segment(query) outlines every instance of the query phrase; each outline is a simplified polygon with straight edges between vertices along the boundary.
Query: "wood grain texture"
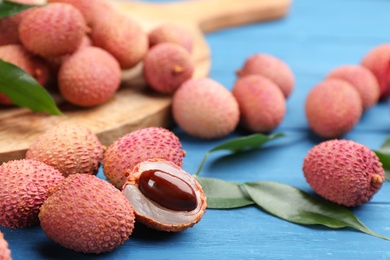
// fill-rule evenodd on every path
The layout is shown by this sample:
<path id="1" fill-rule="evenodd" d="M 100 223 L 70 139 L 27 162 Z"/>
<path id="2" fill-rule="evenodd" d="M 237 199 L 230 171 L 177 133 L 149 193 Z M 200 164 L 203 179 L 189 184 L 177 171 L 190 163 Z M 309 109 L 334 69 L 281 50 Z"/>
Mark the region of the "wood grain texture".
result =
<path id="1" fill-rule="evenodd" d="M 168 127 L 172 123 L 170 107 L 171 103 L 171 97 L 157 94 L 150 91 L 141 77 L 142 63 L 128 71 L 123 72 L 123 83 L 120 89 L 109 102 L 94 108 L 80 108 L 69 104 L 56 94 L 57 105 L 66 116 L 55 116 L 39 113 L 33 113 L 25 109 L 0 107 L 0 163 L 13 159 L 23 158 L 29 146 L 36 137 L 59 122 L 72 121 L 87 127 L 97 134 L 104 145 L 108 145 L 124 134 L 139 128 L 150 126 L 159 126 Z M 211 65 L 209 48 L 203 33 L 225 28 L 250 23 L 280 18 L 287 14 L 291 0 L 199 0 L 164 4 L 123 1 L 112 1 L 118 10 L 127 14 L 139 22 L 143 27 L 147 31 L 162 23 L 170 22 L 185 27 L 194 37 L 194 48 L 192 56 L 196 66 L 194 77 L 203 77 L 208 75 Z"/>

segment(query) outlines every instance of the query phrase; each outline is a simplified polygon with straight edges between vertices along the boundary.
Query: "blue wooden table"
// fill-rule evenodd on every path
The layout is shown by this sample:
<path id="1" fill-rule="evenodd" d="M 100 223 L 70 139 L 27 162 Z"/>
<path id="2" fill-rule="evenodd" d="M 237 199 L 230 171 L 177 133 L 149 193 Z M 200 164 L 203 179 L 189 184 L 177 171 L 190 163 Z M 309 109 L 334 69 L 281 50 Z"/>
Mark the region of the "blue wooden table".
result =
<path id="1" fill-rule="evenodd" d="M 274 132 L 284 132 L 286 137 L 262 149 L 234 155 L 227 153 L 215 153 L 210 156 L 200 176 L 239 182 L 262 180 L 269 180 L 288 184 L 309 192 L 313 192 L 303 177 L 302 168 L 303 160 L 309 149 L 322 140 L 310 131 L 304 113 L 304 103 L 308 91 L 334 67 L 344 64 L 357 64 L 368 50 L 379 44 L 390 41 L 390 0 L 294 0 L 289 15 L 281 20 L 229 29 L 209 34 L 207 38 L 212 51 L 212 68 L 210 77 L 220 82 L 230 89 L 235 81 L 235 72 L 249 55 L 259 52 L 268 53 L 279 57 L 289 64 L 296 77 L 296 87 L 287 104 L 287 113 L 282 123 Z M 1 227 L 10 245 L 14 259 L 202 259 L 390 259 L 390 242 L 349 229 L 333 230 L 319 226 L 304 226 L 290 223 L 272 216 L 254 206 L 231 210 L 207 210 L 201 222 L 190 229 L 180 233 L 165 233 L 153 231 L 137 225 L 133 234 L 126 243 L 109 254 L 87 255 L 73 252 L 55 244 L 47 238 L 39 226 L 14 230 Z M 344 137 L 362 143 L 373 149 L 378 149 L 390 132 L 390 118 L 388 101 L 383 101 L 365 113 L 357 126 Z M 386 183 L 370 202 L 352 211 L 372 230 L 390 238 L 390 184 Z M 196 171 L 206 151 L 223 141 L 243 134 L 236 132 L 222 140 L 204 141 L 190 137 L 177 128 L 173 128 L 187 152 L 184 162 L 184 169 L 191 173 Z"/>

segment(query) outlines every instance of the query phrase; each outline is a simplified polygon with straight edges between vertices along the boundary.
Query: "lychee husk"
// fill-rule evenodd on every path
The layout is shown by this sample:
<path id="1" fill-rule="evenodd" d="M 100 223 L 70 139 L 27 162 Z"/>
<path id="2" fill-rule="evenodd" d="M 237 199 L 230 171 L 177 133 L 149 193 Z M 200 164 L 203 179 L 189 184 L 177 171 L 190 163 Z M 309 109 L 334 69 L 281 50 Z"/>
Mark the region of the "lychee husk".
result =
<path id="1" fill-rule="evenodd" d="M 164 23 L 154 28 L 148 34 L 149 46 L 152 47 L 158 44 L 168 42 L 177 44 L 185 48 L 189 52 L 191 53 L 193 48 L 193 38 L 191 34 L 184 28 L 175 24 L 168 23 Z"/>
<path id="2" fill-rule="evenodd" d="M 304 160 L 303 169 L 304 175 L 307 181 L 316 193 L 328 200 L 348 207 L 353 207 L 361 205 L 371 200 L 374 195 L 381 187 L 385 180 L 384 171 L 382 164 L 374 152 L 367 147 L 354 141 L 333 139 L 321 143 L 315 146 L 309 151 Z"/>
<path id="3" fill-rule="evenodd" d="M 93 175 L 75 174 L 66 178 L 59 186 L 54 189 L 49 197 L 40 208 L 39 219 L 43 230 L 47 236 L 57 243 L 74 251 L 92 254 L 98 254 L 106 252 L 110 252 L 127 241 L 132 233 L 134 226 L 134 212 L 130 204 L 120 191 L 106 181 Z"/>
<path id="4" fill-rule="evenodd" d="M 126 180 L 125 170 L 130 170 L 136 166 L 137 164 L 148 159 L 159 158 L 168 160 L 180 166 L 182 166 L 183 159 L 186 153 L 182 148 L 179 138 L 174 133 L 167 129 L 158 127 L 147 127 L 129 133 L 119 138 L 110 145 L 104 153 L 103 164 L 104 175 L 113 185 L 119 189 L 122 188 Z"/>
<path id="5" fill-rule="evenodd" d="M 0 195 L 0 225 L 12 228 L 22 228 L 31 226 L 38 223 L 38 217 L 39 209 L 42 204 L 48 197 L 48 190 L 58 185 L 64 178 L 58 170 L 41 162 L 34 160 L 21 159 L 3 163 L 0 167 Z"/>
<path id="6" fill-rule="evenodd" d="M 178 166 L 168 161 L 160 159 L 150 159 L 137 164 L 132 170 L 127 171 L 129 177 L 126 182 L 122 191 L 125 196 L 130 202 L 133 207 L 136 216 L 136 220 L 150 228 L 162 231 L 173 232 L 178 232 L 192 227 L 200 221 L 207 208 L 206 196 L 201 186 L 195 178 Z M 146 197 L 139 189 L 139 179 L 143 172 L 144 172 L 150 170 L 155 170 L 164 171 L 176 176 L 184 180 L 191 185 L 195 192 L 197 201 L 197 206 L 193 210 L 187 211 L 179 211 L 170 209 L 162 206 Z"/>
<path id="7" fill-rule="evenodd" d="M 9 248 L 8 242 L 5 240 L 4 235 L 0 230 L 0 259 L 5 260 L 12 260 L 11 256 L 11 252 Z"/>
<path id="8" fill-rule="evenodd" d="M 26 158 L 38 160 L 43 162 L 57 169 L 66 177 L 72 174 L 78 173 L 85 174 L 96 174 L 100 165 L 105 147 L 100 142 L 97 136 L 89 129 L 83 126 L 73 123 L 65 122 L 52 127 L 33 141 L 26 153 Z"/>

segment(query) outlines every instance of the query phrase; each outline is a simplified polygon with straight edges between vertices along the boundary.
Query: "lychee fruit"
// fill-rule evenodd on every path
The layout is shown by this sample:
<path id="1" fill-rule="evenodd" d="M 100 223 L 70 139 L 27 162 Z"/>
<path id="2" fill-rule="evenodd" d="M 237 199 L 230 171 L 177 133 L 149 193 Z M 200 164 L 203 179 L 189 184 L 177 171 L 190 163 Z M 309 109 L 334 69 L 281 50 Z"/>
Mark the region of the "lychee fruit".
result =
<path id="1" fill-rule="evenodd" d="M 22 19 L 19 26 L 19 37 L 26 49 L 33 53 L 46 57 L 60 56 L 72 53 L 77 49 L 81 42 L 83 37 L 87 31 L 87 26 L 84 18 L 80 11 L 70 4 L 58 3 L 54 3 L 35 8 L 29 11 Z"/>
<path id="2" fill-rule="evenodd" d="M 93 26 L 93 29 L 91 33 L 91 38 L 94 46 L 100 47 L 113 55 L 118 61 L 122 69 L 124 70 L 132 68 L 142 60 L 148 51 L 148 38 L 147 34 L 139 24 L 129 16 L 118 12 L 112 11 L 105 15 L 103 19 L 98 20 Z"/>
<path id="3" fill-rule="evenodd" d="M 109 101 L 119 88 L 121 81 L 121 69 L 116 59 L 108 52 L 100 48 L 91 46 L 89 47 L 84 47 L 63 61 L 58 74 L 58 84 L 59 90 L 64 99 L 75 105 L 83 107 L 90 107 L 99 105 Z"/>
<path id="4" fill-rule="evenodd" d="M 49 197 L 43 204 L 40 209 L 39 218 L 41 226 L 45 234 L 51 239 L 62 246 L 77 252 L 96 254 L 112 251 L 129 239 L 134 227 L 134 212 L 130 204 L 123 194 L 108 182 L 93 175 L 75 174 L 68 177 L 59 185 L 55 189 L 51 190 Z"/>
<path id="5" fill-rule="evenodd" d="M 66 177 L 75 173 L 86 174 L 96 174 L 100 165 L 100 163 L 103 157 L 104 149 L 96 135 L 86 127 L 76 124 L 65 122 L 57 125 L 51 128 L 36 138 L 30 146 L 26 153 L 26 158 L 33 159 L 43 162 L 57 169 Z"/>
<path id="6" fill-rule="evenodd" d="M 304 175 L 307 181 L 316 193 L 328 200 L 338 204 L 350 207 L 358 206 L 368 202 L 381 187 L 383 182 L 385 181 L 384 170 L 381 163 L 375 153 L 366 146 L 350 140 L 341 140 L 333 139 L 321 143 L 315 146 L 309 151 L 304 160 L 303 169 Z"/>
<path id="7" fill-rule="evenodd" d="M 284 118 L 286 111 L 286 103 L 284 95 L 278 86 L 266 77 L 254 74 L 241 77 L 236 82 L 233 88 L 232 92 L 239 105 L 241 123 L 244 128 L 252 132 L 269 132 L 278 126 Z"/>
<path id="8" fill-rule="evenodd" d="M 5 260 L 12 260 L 11 256 L 11 252 L 9 248 L 8 242 L 5 240 L 4 235 L 0 230 L 0 259 Z"/>
<path id="9" fill-rule="evenodd" d="M 172 105 L 173 118 L 178 125 L 188 134 L 195 137 L 207 139 L 220 138 L 226 136 L 235 130 L 238 124 L 240 115 L 238 103 L 230 91 L 219 83 L 209 78 L 201 78 L 197 79 L 191 79 L 186 81 L 178 88 L 173 96 Z"/>
<path id="10" fill-rule="evenodd" d="M 370 70 L 374 74 L 378 81 L 380 89 L 380 98 L 382 99 L 390 96 L 390 44 L 382 44 L 375 47 L 368 51 L 361 61 L 361 65 L 365 67 Z"/>
<path id="11" fill-rule="evenodd" d="M 336 68 L 329 73 L 326 78 L 334 78 L 344 80 L 346 81 L 356 88 L 358 91 L 362 100 L 363 110 L 365 110 L 371 107 L 377 103 L 379 99 L 380 91 L 377 79 L 370 70 L 362 66 L 356 65 L 344 65 Z"/>
<path id="12" fill-rule="evenodd" d="M 144 60 L 143 73 L 145 79 L 152 89 L 160 93 L 167 94 L 173 94 L 181 84 L 192 77 L 195 66 L 189 52 L 185 48 L 173 43 L 161 43 L 151 48 L 146 55 Z"/>
<path id="13" fill-rule="evenodd" d="M 125 170 L 132 170 L 135 166 L 137 164 L 148 159 L 158 158 L 170 161 L 181 167 L 185 153 L 179 139 L 174 133 L 167 129 L 158 127 L 147 127 L 129 133 L 119 138 L 110 145 L 105 152 L 103 160 L 103 166 L 104 174 L 109 181 L 116 187 L 121 190 L 126 180 Z"/>
<path id="14" fill-rule="evenodd" d="M 60 183 L 64 178 L 59 171 L 54 168 L 39 161 L 28 159 L 22 159 L 5 162 L 0 167 L 0 184 L 2 188 L 0 190 L 0 225 L 12 228 L 22 228 L 34 225 L 38 223 L 38 217 L 39 209 L 42 204 L 47 198 L 47 191 Z"/>
<path id="15" fill-rule="evenodd" d="M 319 83 L 311 89 L 306 98 L 305 109 L 307 121 L 311 129 L 320 136 L 326 138 L 334 138 L 339 137 L 349 132 L 359 122 L 363 110 L 362 101 L 358 92 L 353 86 L 344 80 L 334 79 L 327 79 Z"/>
<path id="16" fill-rule="evenodd" d="M 149 45 L 151 48 L 157 44 L 168 42 L 178 44 L 186 49 L 191 54 L 193 47 L 193 38 L 189 31 L 182 27 L 175 24 L 169 23 L 164 23 L 154 28 L 148 33 Z"/>
<path id="17" fill-rule="evenodd" d="M 247 75 L 254 74 L 259 74 L 268 78 L 273 81 L 276 85 L 280 87 L 285 97 L 288 98 L 294 89 L 295 79 L 294 75 L 289 66 L 285 62 L 278 58 L 272 55 L 263 53 L 259 53 L 250 56 L 246 59 L 242 68 L 237 71 L 237 75 L 240 77 Z"/>

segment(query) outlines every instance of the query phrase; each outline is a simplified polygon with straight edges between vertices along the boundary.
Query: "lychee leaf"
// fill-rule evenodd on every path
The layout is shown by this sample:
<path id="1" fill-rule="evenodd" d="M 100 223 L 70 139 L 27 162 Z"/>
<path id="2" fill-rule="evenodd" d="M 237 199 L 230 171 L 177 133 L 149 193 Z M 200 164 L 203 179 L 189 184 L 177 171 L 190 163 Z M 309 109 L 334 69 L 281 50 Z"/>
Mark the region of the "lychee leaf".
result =
<path id="1" fill-rule="evenodd" d="M 28 9 L 35 6 L 37 5 L 30 5 L 22 4 L 14 2 L 4 0 L 0 0 L 0 18 L 5 18 L 3 17 L 11 16 Z"/>
<path id="2" fill-rule="evenodd" d="M 4 93 L 8 97 L 11 99 L 14 104 L 19 106 L 28 108 L 35 112 L 44 112 L 55 115 L 62 115 L 61 111 L 59 110 L 51 96 L 36 80 L 23 70 L 16 66 L 10 63 L 4 61 L 0 59 L 0 93 Z"/>
<path id="3" fill-rule="evenodd" d="M 290 222 L 307 225 L 323 225 L 333 229 L 337 229 L 349 227 L 370 235 L 390 241 L 390 238 L 379 234 L 371 230 L 358 219 L 351 211 L 344 207 L 321 199 L 316 198 L 301 190 L 285 184 L 279 183 L 262 181 L 264 182 L 250 182 L 243 185 L 248 194 L 257 205 L 265 211 L 275 216 Z"/>
<path id="4" fill-rule="evenodd" d="M 377 151 L 374 151 L 378 157 L 382 164 L 385 171 L 385 179 L 388 181 L 390 181 L 390 155 L 386 153 L 381 150 Z"/>
<path id="5" fill-rule="evenodd" d="M 240 152 L 244 150 L 254 149 L 258 148 L 262 146 L 266 143 L 270 141 L 284 136 L 284 133 L 277 133 L 269 135 L 259 134 L 253 134 L 246 136 L 235 138 L 222 143 L 211 149 L 206 153 L 202 161 L 200 166 L 194 176 L 198 176 L 203 167 L 208 156 L 213 152 L 219 151 L 226 150 L 230 151 L 234 153 Z"/>
<path id="6" fill-rule="evenodd" d="M 243 207 L 254 204 L 254 201 L 247 195 L 245 191 L 241 189 L 240 185 L 232 182 L 227 182 L 219 179 L 211 178 L 195 177 L 201 185 L 206 195 L 207 199 L 208 208 L 219 209 L 230 209 Z"/>

